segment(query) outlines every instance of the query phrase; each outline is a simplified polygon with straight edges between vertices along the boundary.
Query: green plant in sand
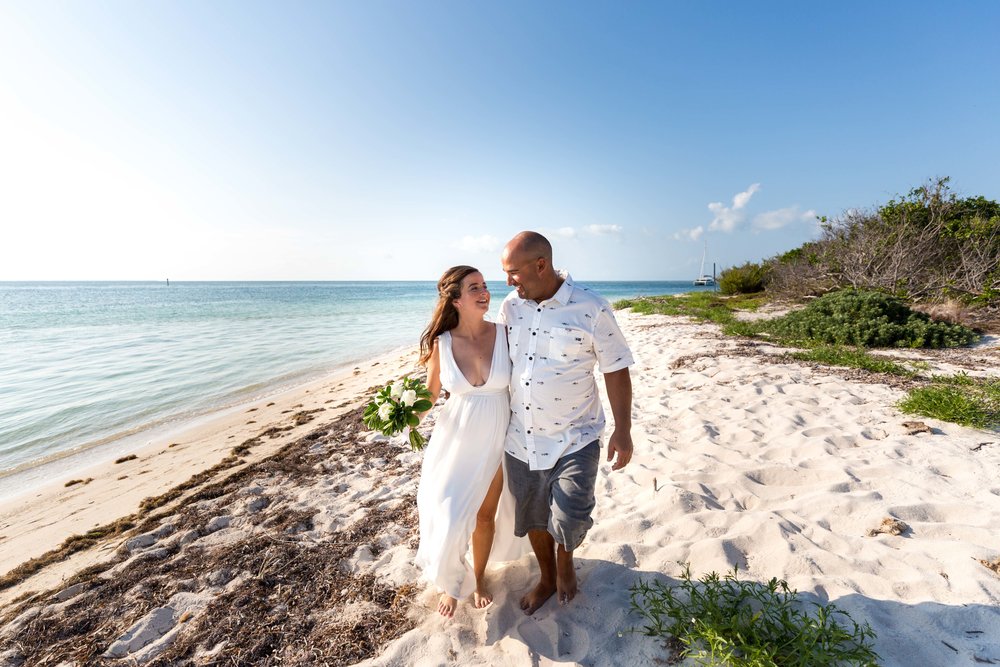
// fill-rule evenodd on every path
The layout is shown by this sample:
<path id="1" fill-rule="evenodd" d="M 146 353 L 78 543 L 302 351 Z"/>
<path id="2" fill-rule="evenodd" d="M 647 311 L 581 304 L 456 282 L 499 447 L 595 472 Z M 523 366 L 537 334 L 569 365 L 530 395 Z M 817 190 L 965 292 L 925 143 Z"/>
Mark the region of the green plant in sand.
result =
<path id="1" fill-rule="evenodd" d="M 912 377 L 916 375 L 915 371 L 897 362 L 887 358 L 871 354 L 862 348 L 854 348 L 835 346 L 822 346 L 803 351 L 790 353 L 791 357 L 799 360 L 810 361 L 826 365 L 856 368 L 878 373 L 883 373 L 905 377 Z"/>
<path id="2" fill-rule="evenodd" d="M 914 389 L 898 405 L 899 409 L 906 413 L 929 417 L 976 428 L 987 429 L 1000 427 L 1000 379 L 978 379 L 961 373 L 951 376 L 934 378 L 931 385 Z"/>
<path id="3" fill-rule="evenodd" d="M 734 313 L 738 310 L 754 311 L 768 300 L 760 295 L 724 297 L 709 290 L 684 294 L 634 298 L 616 301 L 613 305 L 615 309 L 631 308 L 637 314 L 658 314 L 676 316 L 686 316 L 698 320 L 725 324 L 736 321 Z"/>
<path id="4" fill-rule="evenodd" d="M 931 320 L 927 315 L 912 310 L 901 300 L 882 293 L 862 290 L 846 289 L 824 295 L 809 303 L 806 307 L 762 324 L 760 329 L 781 341 L 806 345 L 828 344 L 867 347 L 915 347 L 938 348 L 964 345 L 976 340 L 977 334 L 965 326 Z"/>
<path id="5" fill-rule="evenodd" d="M 844 665 L 867 666 L 878 664 L 879 657 L 871 647 L 876 635 L 867 623 L 859 625 L 845 612 L 832 605 L 807 604 L 782 580 L 772 579 L 767 583 L 739 580 L 736 569 L 722 577 L 713 571 L 696 581 L 691 579 L 690 565 L 685 565 L 678 585 L 674 587 L 658 580 L 639 582 L 631 587 L 631 609 L 645 620 L 645 626 L 636 630 L 648 636 L 675 639 L 681 647 L 680 657 L 694 659 L 698 664 L 740 667 L 769 667 L 788 666 L 815 667 Z"/>

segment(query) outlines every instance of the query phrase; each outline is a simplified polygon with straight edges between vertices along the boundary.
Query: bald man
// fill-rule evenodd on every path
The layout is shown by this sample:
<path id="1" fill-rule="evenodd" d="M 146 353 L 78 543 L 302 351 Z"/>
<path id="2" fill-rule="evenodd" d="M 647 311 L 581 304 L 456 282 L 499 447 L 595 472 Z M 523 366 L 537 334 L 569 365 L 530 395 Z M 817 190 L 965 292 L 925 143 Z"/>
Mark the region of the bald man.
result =
<path id="1" fill-rule="evenodd" d="M 594 494 L 605 421 L 594 373 L 595 364 L 603 374 L 616 428 L 608 441 L 607 461 L 613 461 L 612 470 L 621 470 L 632 459 L 631 418 L 632 391 L 629 369 L 634 360 L 607 301 L 553 267 L 551 243 L 535 231 L 520 232 L 504 248 L 501 260 L 509 285 L 515 288 L 500 305 L 500 321 L 506 325 L 513 370 L 511 382 L 511 419 L 505 442 L 506 482 L 516 502 L 515 535 L 528 536 L 540 567 L 539 583 L 521 599 L 520 605 L 526 614 L 534 614 L 553 594 L 563 606 L 573 599 L 578 590 L 572 554 L 593 524 Z"/>

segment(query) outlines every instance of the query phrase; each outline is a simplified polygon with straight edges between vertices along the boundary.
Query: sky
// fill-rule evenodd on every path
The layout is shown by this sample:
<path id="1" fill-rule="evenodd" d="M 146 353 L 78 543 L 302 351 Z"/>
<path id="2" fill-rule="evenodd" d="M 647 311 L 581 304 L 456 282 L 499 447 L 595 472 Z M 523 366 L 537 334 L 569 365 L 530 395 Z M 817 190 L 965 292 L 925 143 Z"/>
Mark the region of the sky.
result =
<path id="1" fill-rule="evenodd" d="M 499 256 L 504 243 L 521 229 L 539 230 L 554 243 L 554 264 L 581 280 L 685 280 L 695 278 L 706 255 L 706 272 L 773 256 L 818 236 L 817 218 L 875 206 L 938 177 L 949 176 L 957 194 L 1000 199 L 1000 2 L 669 2 L 478 2 L 439 0 L 329 2 L 0 0 L 0 280 L 434 280 L 451 264 L 473 264 L 492 280 L 503 278 Z"/>

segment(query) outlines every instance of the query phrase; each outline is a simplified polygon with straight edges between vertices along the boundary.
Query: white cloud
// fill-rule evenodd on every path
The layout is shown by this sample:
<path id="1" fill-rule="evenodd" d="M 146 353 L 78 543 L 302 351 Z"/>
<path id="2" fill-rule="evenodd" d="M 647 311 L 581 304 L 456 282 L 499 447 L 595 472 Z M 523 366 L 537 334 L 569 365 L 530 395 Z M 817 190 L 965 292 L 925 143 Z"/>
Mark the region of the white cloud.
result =
<path id="1" fill-rule="evenodd" d="M 798 205 L 759 214 L 753 219 L 753 226 L 758 229 L 769 230 L 775 230 L 797 222 L 806 222 L 814 220 L 816 216 L 816 212 L 811 209 L 804 212 L 800 211 Z"/>
<path id="2" fill-rule="evenodd" d="M 703 234 L 705 230 L 704 227 L 700 225 L 692 229 L 683 229 L 673 234 L 673 240 L 686 240 L 697 241 Z"/>
<path id="3" fill-rule="evenodd" d="M 562 227 L 558 229 L 553 232 L 554 236 L 566 239 L 572 239 L 577 237 L 577 231 L 572 227 L 567 227 Z"/>
<path id="4" fill-rule="evenodd" d="M 463 237 L 453 245 L 459 249 L 471 253 L 492 253 L 499 252 L 502 245 L 501 241 L 497 238 L 491 235 L 474 236 L 468 235 Z"/>
<path id="5" fill-rule="evenodd" d="M 752 197 L 760 188 L 760 183 L 754 183 L 746 190 L 737 194 L 733 198 L 731 207 L 726 207 L 721 201 L 708 204 L 709 210 L 713 213 L 714 217 L 708 229 L 731 232 L 742 222 L 745 216 L 743 210 Z"/>
<path id="6" fill-rule="evenodd" d="M 584 230 L 593 235 L 620 235 L 624 230 L 620 225 L 612 224 L 601 225 L 593 224 L 585 227 Z"/>

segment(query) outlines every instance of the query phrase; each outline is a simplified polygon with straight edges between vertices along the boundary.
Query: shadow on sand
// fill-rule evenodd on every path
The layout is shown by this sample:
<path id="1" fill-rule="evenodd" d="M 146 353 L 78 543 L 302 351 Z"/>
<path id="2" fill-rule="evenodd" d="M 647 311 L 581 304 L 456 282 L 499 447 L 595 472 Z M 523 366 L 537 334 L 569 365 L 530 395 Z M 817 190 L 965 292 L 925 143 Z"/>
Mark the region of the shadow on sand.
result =
<path id="1" fill-rule="evenodd" d="M 576 664 L 597 667 L 628 664 L 659 664 L 670 657 L 664 642 L 629 630 L 641 624 L 641 619 L 630 611 L 630 587 L 639 581 L 656 579 L 675 586 L 679 580 L 660 573 L 638 570 L 613 562 L 580 558 L 576 562 L 581 591 L 569 605 L 561 608 L 552 598 L 530 618 L 518 606 L 520 596 L 532 586 L 538 571 L 531 558 L 501 570 L 496 602 L 486 617 L 485 646 L 503 645 L 509 653 L 515 642 L 524 646 L 526 664 L 539 667 L 552 664 Z M 907 604 L 853 594 L 830 600 L 808 593 L 799 594 L 804 601 L 835 605 L 860 623 L 867 621 L 878 635 L 874 647 L 885 667 L 950 667 L 964 665 L 1000 665 L 1000 607 L 978 604 L 956 606 L 930 602 Z"/>

